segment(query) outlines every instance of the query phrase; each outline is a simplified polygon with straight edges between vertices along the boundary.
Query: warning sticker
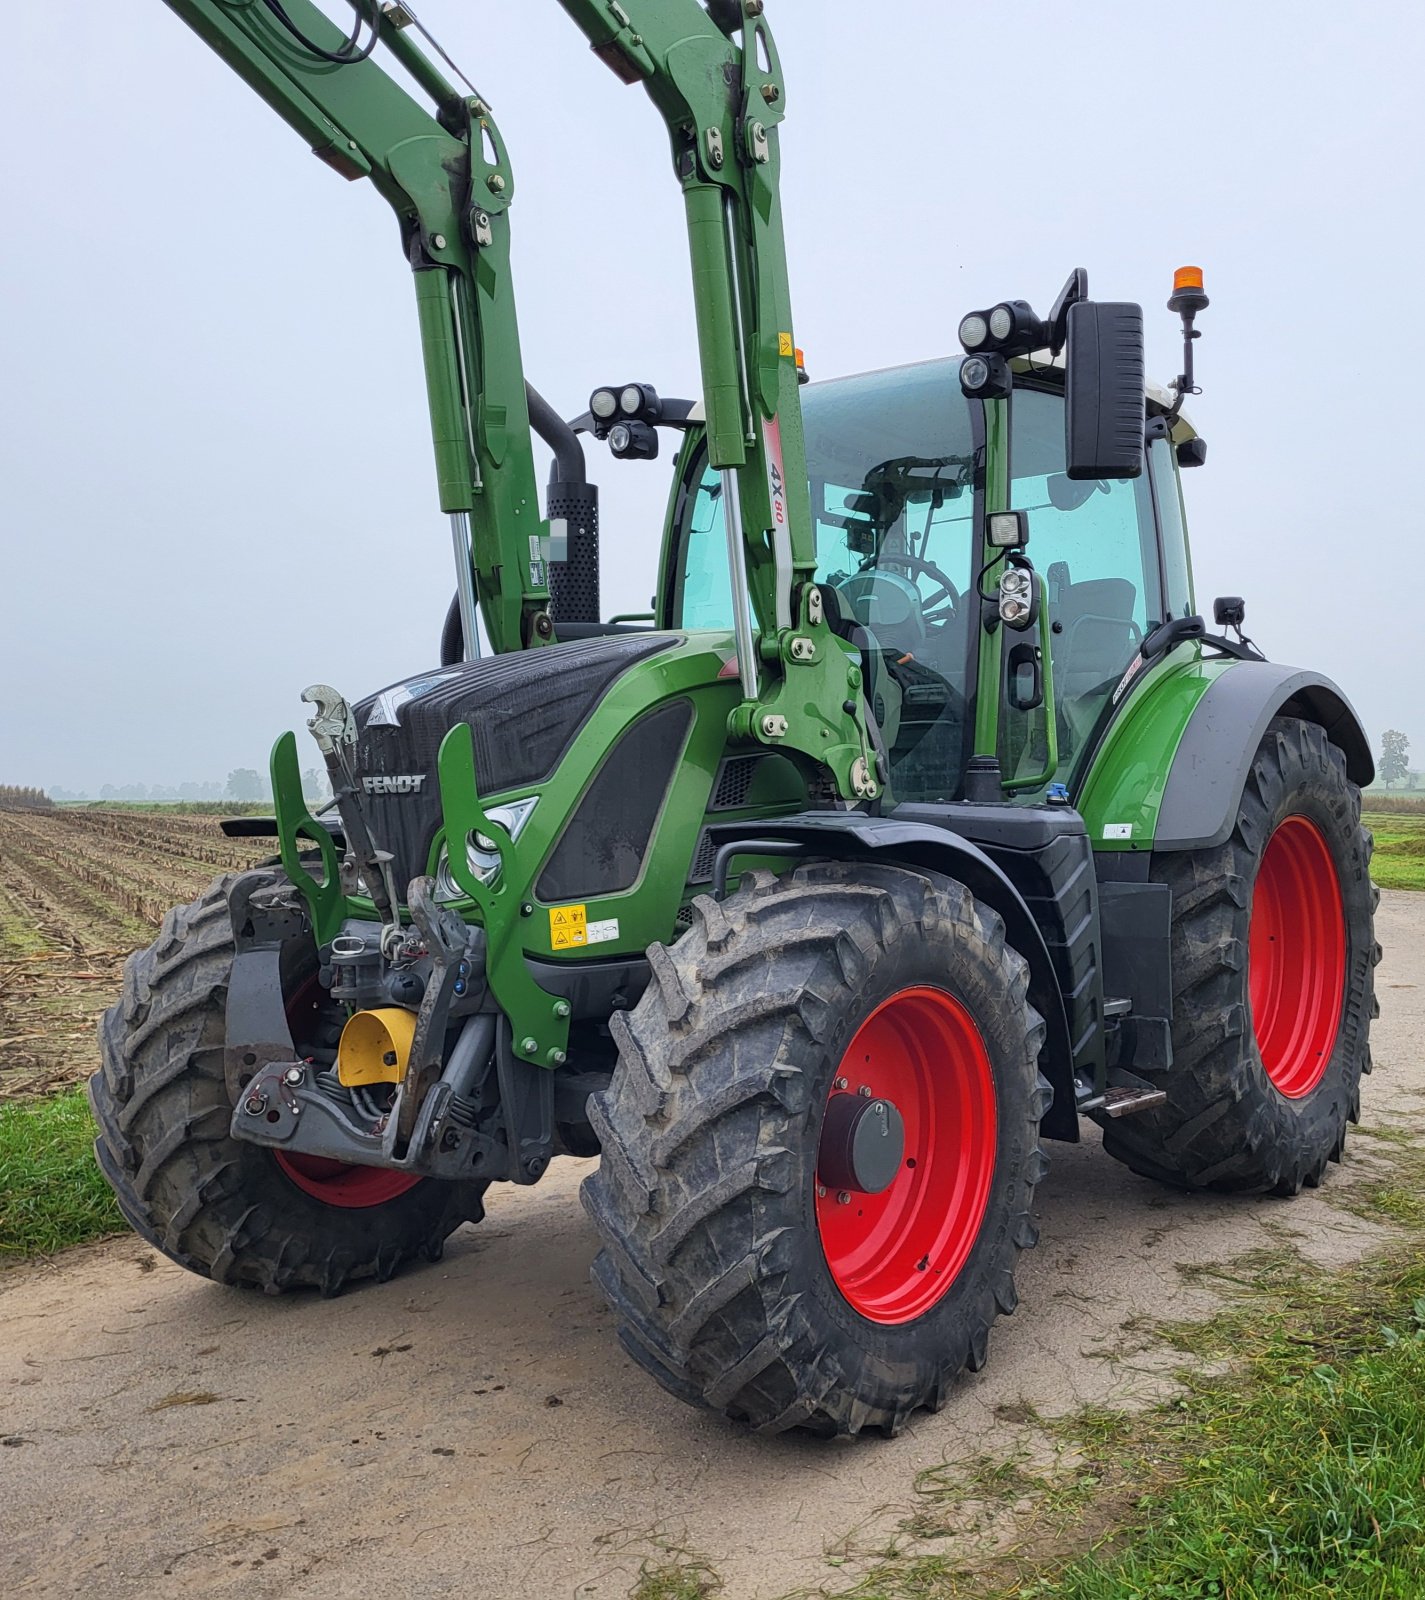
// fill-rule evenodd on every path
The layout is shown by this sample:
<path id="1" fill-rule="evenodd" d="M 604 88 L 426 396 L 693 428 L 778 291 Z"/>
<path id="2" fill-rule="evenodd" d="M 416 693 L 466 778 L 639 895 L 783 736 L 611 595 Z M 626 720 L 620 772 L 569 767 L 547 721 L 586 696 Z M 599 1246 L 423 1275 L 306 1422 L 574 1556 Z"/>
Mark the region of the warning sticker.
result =
<path id="1" fill-rule="evenodd" d="M 619 922 L 616 918 L 587 923 L 587 942 L 591 945 L 616 940 L 619 936 Z"/>
<path id="2" fill-rule="evenodd" d="M 786 358 L 794 357 L 795 351 L 793 335 L 789 332 L 780 332 L 778 336 L 779 356 Z"/>
<path id="3" fill-rule="evenodd" d="M 1131 823 L 1111 823 L 1103 826 L 1103 838 L 1107 840 L 1123 840 L 1132 838 L 1135 826 Z"/>
<path id="4" fill-rule="evenodd" d="M 585 946 L 589 942 L 586 904 L 577 904 L 549 908 L 550 936 L 553 950 L 559 950 Z"/>

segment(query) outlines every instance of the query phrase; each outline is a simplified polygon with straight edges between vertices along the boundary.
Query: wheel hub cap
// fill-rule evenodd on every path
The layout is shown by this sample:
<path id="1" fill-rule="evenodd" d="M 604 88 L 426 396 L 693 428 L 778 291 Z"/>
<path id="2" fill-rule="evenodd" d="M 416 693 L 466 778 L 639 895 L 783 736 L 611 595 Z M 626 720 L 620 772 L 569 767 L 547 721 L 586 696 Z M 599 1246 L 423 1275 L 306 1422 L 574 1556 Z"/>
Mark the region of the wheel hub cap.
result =
<path id="1" fill-rule="evenodd" d="M 898 1109 L 890 1099 L 834 1092 L 827 1105 L 819 1151 L 818 1178 L 824 1187 L 866 1194 L 879 1194 L 889 1187 L 899 1174 L 905 1150 L 905 1124 Z"/>

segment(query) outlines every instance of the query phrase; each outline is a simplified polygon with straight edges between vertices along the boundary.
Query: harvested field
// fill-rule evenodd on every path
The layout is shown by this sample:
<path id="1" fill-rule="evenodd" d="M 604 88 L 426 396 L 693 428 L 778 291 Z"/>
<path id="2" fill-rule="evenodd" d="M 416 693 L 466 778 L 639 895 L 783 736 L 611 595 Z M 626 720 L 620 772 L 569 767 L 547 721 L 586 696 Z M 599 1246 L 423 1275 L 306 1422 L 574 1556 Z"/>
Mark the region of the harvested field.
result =
<path id="1" fill-rule="evenodd" d="M 0 810 L 0 1101 L 49 1091 L 84 1078 L 94 1069 L 94 1022 L 118 992 L 123 959 L 129 951 L 150 941 L 168 907 L 193 899 L 216 874 L 246 866 L 272 853 L 270 840 L 227 840 L 212 817 L 168 813 L 89 809 L 44 811 Z"/>

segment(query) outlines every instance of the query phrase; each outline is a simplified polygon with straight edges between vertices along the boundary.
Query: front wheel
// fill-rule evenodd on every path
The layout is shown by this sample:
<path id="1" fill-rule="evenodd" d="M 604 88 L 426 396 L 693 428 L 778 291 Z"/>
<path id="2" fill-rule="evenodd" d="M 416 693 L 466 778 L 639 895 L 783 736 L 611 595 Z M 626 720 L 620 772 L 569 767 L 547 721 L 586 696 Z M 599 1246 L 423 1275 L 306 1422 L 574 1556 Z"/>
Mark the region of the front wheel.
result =
<path id="1" fill-rule="evenodd" d="M 621 1053 L 611 1086 L 590 1103 L 603 1160 L 582 1191 L 603 1243 L 593 1274 L 617 1315 L 624 1347 L 673 1394 L 769 1432 L 798 1426 L 823 1434 L 898 1430 L 917 1407 L 939 1407 L 961 1369 L 983 1365 L 992 1321 L 1015 1307 L 1015 1261 L 1035 1240 L 1032 1192 L 1047 1165 L 1036 1136 L 1050 1091 L 1036 1069 L 1044 1025 L 1027 1001 L 1028 967 L 1005 942 L 1001 919 L 960 884 L 932 873 L 866 863 L 805 864 L 784 880 L 753 872 L 729 901 L 695 900 L 693 927 L 673 948 L 651 948 L 652 982 L 635 1011 L 614 1021 Z"/>
<path id="2" fill-rule="evenodd" d="M 95 1154 L 126 1219 L 142 1237 L 180 1266 L 218 1281 L 258 1286 L 271 1293 L 305 1285 L 333 1294 L 351 1280 L 386 1277 L 418 1253 L 436 1260 L 447 1235 L 465 1219 L 479 1220 L 484 1185 L 418 1180 L 405 1173 L 277 1152 L 233 1139 L 224 1065 L 227 987 L 235 950 L 226 897 L 233 879 L 220 877 L 197 903 L 170 911 L 154 944 L 128 958 L 121 1001 L 106 1013 L 100 1027 L 104 1063 L 89 1083 L 89 1097 L 99 1130 Z M 299 1045 L 318 1021 L 314 950 L 308 967 L 283 974 L 288 1017 Z"/>
<path id="3" fill-rule="evenodd" d="M 1217 849 L 1155 856 L 1152 877 L 1172 888 L 1173 1065 L 1162 1081 L 1167 1103 L 1105 1126 L 1104 1149 L 1137 1172 L 1175 1186 L 1290 1195 L 1319 1183 L 1328 1163 L 1343 1154 L 1348 1123 L 1359 1116 L 1360 1078 L 1370 1067 L 1369 1028 L 1376 1011 L 1372 972 L 1381 955 L 1372 930 L 1376 893 L 1369 876 L 1371 838 L 1360 822 L 1360 792 L 1347 778 L 1344 756 L 1319 726 L 1294 718 L 1275 717 L 1253 759 L 1232 835 Z"/>

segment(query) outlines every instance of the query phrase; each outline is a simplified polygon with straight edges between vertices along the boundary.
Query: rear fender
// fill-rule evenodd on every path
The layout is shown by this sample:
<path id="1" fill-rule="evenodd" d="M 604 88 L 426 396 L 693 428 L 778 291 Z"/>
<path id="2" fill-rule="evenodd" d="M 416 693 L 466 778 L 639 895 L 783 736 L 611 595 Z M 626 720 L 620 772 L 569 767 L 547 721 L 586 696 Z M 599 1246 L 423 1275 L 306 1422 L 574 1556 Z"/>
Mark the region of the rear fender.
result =
<path id="1" fill-rule="evenodd" d="M 1336 684 L 1319 673 L 1274 663 L 1206 657 L 1183 650 L 1143 675 L 1109 728 L 1075 797 L 1096 852 L 1114 853 L 1206 849 L 1222 844 L 1232 831 L 1253 757 L 1273 716 L 1295 716 L 1319 724 L 1344 754 L 1350 780 L 1364 787 L 1375 775 L 1368 742 L 1357 715 Z"/>
<path id="2" fill-rule="evenodd" d="M 1045 1020 L 1047 1035 L 1039 1066 L 1054 1090 L 1054 1101 L 1040 1124 L 1045 1137 L 1077 1143 L 1078 1130 L 1070 1034 L 1059 987 L 1044 939 L 1022 897 L 1002 870 L 979 847 L 956 835 L 932 826 L 852 812 L 819 812 L 719 826 L 714 830 L 719 846 L 741 839 L 783 841 L 803 845 L 810 856 L 843 859 L 865 856 L 935 871 L 964 884 L 976 898 L 991 906 L 1004 922 L 1007 941 L 1027 961 L 1030 971 L 1029 1000 Z"/>
<path id="3" fill-rule="evenodd" d="M 1273 717 L 1292 716 L 1321 725 L 1329 740 L 1344 752 L 1349 779 L 1364 789 L 1375 775 L 1367 738 L 1355 711 L 1337 686 L 1319 673 L 1271 663 L 1239 662 L 1216 679 L 1198 703 L 1182 734 L 1168 775 L 1154 840 L 1155 850 L 1211 849 L 1224 843 L 1234 828 L 1251 763 Z"/>

